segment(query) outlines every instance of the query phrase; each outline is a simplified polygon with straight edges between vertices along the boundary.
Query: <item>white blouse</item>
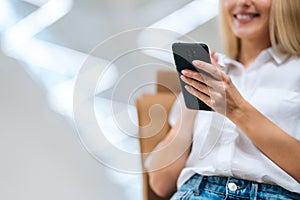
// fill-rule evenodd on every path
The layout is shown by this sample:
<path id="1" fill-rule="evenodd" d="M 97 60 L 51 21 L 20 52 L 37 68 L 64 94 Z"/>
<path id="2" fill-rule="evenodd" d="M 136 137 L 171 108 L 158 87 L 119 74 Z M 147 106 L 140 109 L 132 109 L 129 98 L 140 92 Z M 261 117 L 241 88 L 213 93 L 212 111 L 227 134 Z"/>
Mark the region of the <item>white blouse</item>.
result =
<path id="1" fill-rule="evenodd" d="M 196 173 L 209 176 L 213 175 L 222 176 L 229 176 L 266 183 L 279 185 L 290 191 L 300 193 L 300 184 L 293 178 L 274 163 L 260 151 L 240 129 L 227 118 L 215 112 L 199 111 L 197 115 L 194 127 L 193 146 L 185 167 L 181 173 L 177 183 L 179 189 L 192 175 Z M 219 54 L 219 61 L 221 65 L 225 67 L 225 71 L 231 78 L 233 82 L 245 99 L 249 102 L 268 118 L 293 137 L 300 141 L 300 58 L 276 53 L 270 48 L 263 51 L 247 69 L 241 63 Z M 178 114 L 178 103 L 173 106 L 169 120 L 170 124 L 173 125 Z"/>

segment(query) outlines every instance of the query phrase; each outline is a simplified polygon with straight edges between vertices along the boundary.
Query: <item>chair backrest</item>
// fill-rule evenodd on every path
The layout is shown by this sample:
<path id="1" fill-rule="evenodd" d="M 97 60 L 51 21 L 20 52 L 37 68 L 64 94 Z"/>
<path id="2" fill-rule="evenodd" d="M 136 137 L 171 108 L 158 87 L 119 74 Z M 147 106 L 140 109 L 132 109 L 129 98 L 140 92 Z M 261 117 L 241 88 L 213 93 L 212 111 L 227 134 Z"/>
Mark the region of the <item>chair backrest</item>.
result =
<path id="1" fill-rule="evenodd" d="M 164 200 L 164 198 L 158 197 L 151 189 L 148 182 L 148 175 L 145 169 L 144 164 L 147 157 L 159 142 L 163 139 L 170 129 L 170 125 L 168 123 L 168 115 L 171 109 L 172 105 L 175 100 L 177 95 L 180 91 L 180 86 L 179 84 L 177 72 L 173 71 L 157 71 L 157 92 L 154 94 L 144 94 L 136 100 L 136 105 L 138 114 L 139 126 L 139 136 L 141 156 L 142 166 L 143 172 L 143 200 Z"/>

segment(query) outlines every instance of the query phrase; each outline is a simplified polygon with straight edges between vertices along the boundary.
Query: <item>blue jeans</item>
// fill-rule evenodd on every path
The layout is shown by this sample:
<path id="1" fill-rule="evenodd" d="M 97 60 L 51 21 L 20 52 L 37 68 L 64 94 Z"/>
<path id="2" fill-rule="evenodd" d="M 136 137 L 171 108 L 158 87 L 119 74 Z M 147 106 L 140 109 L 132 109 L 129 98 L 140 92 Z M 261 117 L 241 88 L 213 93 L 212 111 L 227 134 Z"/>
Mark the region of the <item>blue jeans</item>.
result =
<path id="1" fill-rule="evenodd" d="M 188 180 L 173 196 L 170 200 L 219 200 L 223 199 L 230 200 L 247 200 L 245 199 L 254 200 L 300 200 L 300 194 L 291 192 L 279 186 L 267 184 L 259 183 L 251 181 L 240 179 L 224 177 L 212 176 L 203 176 L 196 174 Z"/>

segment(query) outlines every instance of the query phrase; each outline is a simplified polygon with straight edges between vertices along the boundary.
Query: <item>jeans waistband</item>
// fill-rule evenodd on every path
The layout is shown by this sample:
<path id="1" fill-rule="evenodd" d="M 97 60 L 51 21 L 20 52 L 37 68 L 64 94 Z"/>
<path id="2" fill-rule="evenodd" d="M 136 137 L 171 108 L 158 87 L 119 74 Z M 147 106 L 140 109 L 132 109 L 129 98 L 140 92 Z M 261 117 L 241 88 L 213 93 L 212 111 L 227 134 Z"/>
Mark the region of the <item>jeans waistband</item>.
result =
<path id="1" fill-rule="evenodd" d="M 250 199 L 256 199 L 257 193 L 270 194 L 274 194 L 274 195 L 278 194 L 286 196 L 292 199 L 300 199 L 300 194 L 289 191 L 279 186 L 270 184 L 260 183 L 253 181 L 229 177 L 211 176 L 202 176 L 198 174 L 193 175 L 186 184 L 193 188 L 196 193 L 200 193 L 202 190 L 211 191 L 222 194 L 226 195 L 241 196 L 250 197 Z"/>

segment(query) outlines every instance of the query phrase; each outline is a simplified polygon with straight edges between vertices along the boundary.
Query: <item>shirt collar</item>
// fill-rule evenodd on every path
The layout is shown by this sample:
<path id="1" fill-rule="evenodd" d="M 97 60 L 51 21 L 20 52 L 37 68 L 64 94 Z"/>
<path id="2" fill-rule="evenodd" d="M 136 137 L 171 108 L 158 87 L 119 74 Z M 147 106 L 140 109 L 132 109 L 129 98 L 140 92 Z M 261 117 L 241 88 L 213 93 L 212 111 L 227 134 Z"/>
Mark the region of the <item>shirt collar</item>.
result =
<path id="1" fill-rule="evenodd" d="M 289 56 L 289 54 L 284 54 L 274 50 L 273 48 L 268 48 L 267 50 L 268 52 L 276 63 L 279 65 L 281 65 Z"/>
<path id="2" fill-rule="evenodd" d="M 257 59 L 267 60 L 271 59 L 275 61 L 278 66 L 282 64 L 289 56 L 289 54 L 284 54 L 274 50 L 272 47 L 271 47 L 264 50 L 258 55 Z M 241 64 L 239 62 L 227 56 L 222 54 L 218 54 L 217 57 L 220 59 L 218 60 L 222 60 L 222 63 L 219 63 L 226 68 L 226 66 L 233 65 Z"/>
<path id="3" fill-rule="evenodd" d="M 235 66 L 242 65 L 239 62 L 223 54 L 217 53 L 216 52 L 216 57 L 217 55 L 219 66 L 220 64 L 223 68 L 223 70 L 226 74 L 228 72 L 228 68 L 230 68 L 230 66 Z"/>

